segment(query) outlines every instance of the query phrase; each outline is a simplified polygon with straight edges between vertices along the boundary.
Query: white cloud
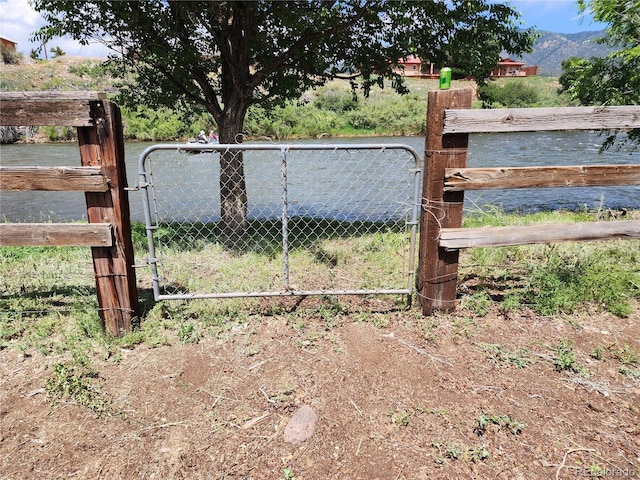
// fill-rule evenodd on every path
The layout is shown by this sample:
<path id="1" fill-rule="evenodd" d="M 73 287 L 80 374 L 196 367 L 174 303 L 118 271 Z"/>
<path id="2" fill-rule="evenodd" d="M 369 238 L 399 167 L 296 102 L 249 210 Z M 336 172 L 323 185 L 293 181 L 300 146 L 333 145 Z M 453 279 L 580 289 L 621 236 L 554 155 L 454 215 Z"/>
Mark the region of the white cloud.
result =
<path id="1" fill-rule="evenodd" d="M 29 6 L 27 0 L 1 0 L 0 3 L 1 12 L 0 17 L 0 34 L 18 43 L 18 50 L 28 53 L 35 45 L 28 40 L 33 32 L 43 25 L 43 21 L 40 15 Z"/>
<path id="2" fill-rule="evenodd" d="M 29 40 L 33 33 L 45 24 L 43 17 L 29 5 L 28 0 L 0 0 L 0 35 L 18 43 L 17 50 L 28 56 L 32 50 L 40 48 L 40 44 Z M 97 43 L 84 46 L 75 41 L 68 38 L 57 38 L 48 43 L 47 48 L 60 47 L 67 55 L 105 57 L 109 51 L 102 45 Z"/>

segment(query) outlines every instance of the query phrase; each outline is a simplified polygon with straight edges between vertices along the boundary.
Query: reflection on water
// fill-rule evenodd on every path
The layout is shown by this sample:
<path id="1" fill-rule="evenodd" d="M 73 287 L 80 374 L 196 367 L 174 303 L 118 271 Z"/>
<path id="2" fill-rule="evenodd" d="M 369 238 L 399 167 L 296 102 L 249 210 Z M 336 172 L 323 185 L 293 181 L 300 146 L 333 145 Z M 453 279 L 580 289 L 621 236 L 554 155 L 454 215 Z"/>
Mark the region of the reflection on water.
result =
<path id="1" fill-rule="evenodd" d="M 528 132 L 501 134 L 471 134 L 469 144 L 468 167 L 491 166 L 573 165 L 618 164 L 640 164 L 640 152 L 598 152 L 604 138 L 593 132 Z M 466 209 L 481 208 L 488 204 L 497 206 L 509 211 L 529 211 L 558 209 L 607 208 L 611 209 L 640 208 L 640 187 L 623 186 L 619 187 L 601 187 L 472 191 L 465 194 Z M 0 199 L 0 217 L 7 221 L 75 220 L 86 218 L 86 213 L 83 194 L 74 192 L 2 192 Z M 1 145 L 0 150 L 1 166 L 67 166 L 80 164 L 77 143 L 64 144 L 51 144 Z M 292 179 L 291 189 L 306 192 L 319 191 L 318 184 L 335 180 L 335 170 L 329 163 L 315 162 L 313 168 L 298 169 Z M 411 146 L 421 153 L 424 148 L 424 137 L 394 137 L 390 138 L 327 139 L 311 141 L 306 140 L 292 143 L 401 143 Z M 150 143 L 132 143 L 126 145 L 128 183 L 134 186 L 138 178 L 138 158 Z M 272 165 L 268 168 L 252 169 L 251 161 L 247 158 L 245 165 L 248 177 L 259 175 L 272 177 L 273 190 L 280 192 L 279 165 Z M 279 215 L 279 206 L 263 204 L 259 191 L 252 192 L 249 184 L 248 188 L 250 208 L 256 211 L 269 207 L 274 215 Z M 376 180 L 394 173 L 385 170 L 384 164 L 372 165 L 358 160 L 352 168 L 367 168 Z M 132 218 L 143 221 L 141 194 L 130 192 Z M 316 212 L 326 210 L 326 199 L 319 204 L 292 205 L 295 213 Z M 354 191 L 367 191 L 367 175 L 354 174 L 353 178 L 362 182 L 351 187 Z M 217 192 L 211 191 L 211 208 L 218 204 Z M 175 190 L 179 191 L 185 187 L 179 178 L 175 178 Z M 395 199 L 390 195 L 386 200 L 391 206 Z M 357 204 L 352 210 L 357 211 Z"/>

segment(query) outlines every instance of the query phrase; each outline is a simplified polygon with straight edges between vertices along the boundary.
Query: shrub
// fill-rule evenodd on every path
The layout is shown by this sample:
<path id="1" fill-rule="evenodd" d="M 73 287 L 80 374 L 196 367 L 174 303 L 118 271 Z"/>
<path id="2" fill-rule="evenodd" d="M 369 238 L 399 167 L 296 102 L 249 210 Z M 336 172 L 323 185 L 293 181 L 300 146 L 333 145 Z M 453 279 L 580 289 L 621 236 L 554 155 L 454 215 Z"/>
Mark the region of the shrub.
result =
<path id="1" fill-rule="evenodd" d="M 24 56 L 19 52 L 12 48 L 9 48 L 3 45 L 4 46 L 0 46 L 0 53 L 2 57 L 3 64 L 19 64 Z"/>
<path id="2" fill-rule="evenodd" d="M 358 98 L 354 96 L 352 92 L 348 91 L 341 91 L 334 89 L 327 89 L 322 92 L 314 102 L 315 107 L 320 110 L 326 110 L 338 113 L 354 110 L 359 106 Z"/>
<path id="3" fill-rule="evenodd" d="M 535 106 L 539 99 L 539 94 L 537 89 L 532 86 L 519 81 L 512 81 L 502 83 L 494 82 L 490 82 L 479 87 L 478 94 L 483 103 L 483 108 L 491 108 L 510 107 L 519 108 Z"/>
<path id="4" fill-rule="evenodd" d="M 139 106 L 136 110 L 122 109 L 123 115 L 123 123 L 124 137 L 128 139 L 133 139 L 153 141 L 162 140 L 171 140 L 184 133 L 186 129 L 181 115 L 172 110 L 165 108 L 154 110 L 150 108 Z"/>
<path id="5" fill-rule="evenodd" d="M 76 132 L 75 128 L 71 127 L 64 127 L 46 126 L 41 128 L 43 132 L 48 141 L 53 142 L 74 140 L 76 137 Z"/>

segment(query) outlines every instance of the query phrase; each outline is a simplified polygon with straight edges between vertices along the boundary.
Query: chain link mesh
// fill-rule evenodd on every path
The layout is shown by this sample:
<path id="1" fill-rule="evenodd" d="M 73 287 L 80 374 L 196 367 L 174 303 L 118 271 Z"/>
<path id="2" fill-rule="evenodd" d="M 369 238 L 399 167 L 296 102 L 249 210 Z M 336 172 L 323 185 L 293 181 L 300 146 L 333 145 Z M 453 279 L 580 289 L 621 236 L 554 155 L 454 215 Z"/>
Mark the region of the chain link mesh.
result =
<path id="1" fill-rule="evenodd" d="M 370 146 L 264 145 L 242 145 L 191 146 L 159 145 L 146 150 L 140 159 L 141 186 L 146 186 L 147 226 L 150 243 L 150 262 L 158 298 L 220 297 L 325 293 L 412 293 L 420 163 L 417 154 L 409 147 L 395 144 Z"/>

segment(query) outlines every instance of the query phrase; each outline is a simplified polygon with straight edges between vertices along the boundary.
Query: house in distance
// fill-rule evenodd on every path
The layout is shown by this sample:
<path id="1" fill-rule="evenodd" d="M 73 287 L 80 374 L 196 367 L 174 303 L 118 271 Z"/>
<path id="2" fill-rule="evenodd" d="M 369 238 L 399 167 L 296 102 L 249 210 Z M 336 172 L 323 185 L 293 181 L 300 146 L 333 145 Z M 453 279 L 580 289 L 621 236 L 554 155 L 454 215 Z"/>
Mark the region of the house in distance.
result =
<path id="1" fill-rule="evenodd" d="M 538 76 L 538 66 L 526 66 L 524 62 L 515 61 L 507 57 L 500 60 L 496 69 L 493 70 L 491 74 L 491 78 L 508 77 L 521 77 Z"/>
<path id="2" fill-rule="evenodd" d="M 0 46 L 7 49 L 11 51 L 16 51 L 17 46 L 17 42 L 14 41 L 7 38 L 3 36 L 0 36 Z"/>
<path id="3" fill-rule="evenodd" d="M 406 77 L 434 79 L 439 77 L 439 69 L 431 62 L 422 60 L 418 57 L 411 55 L 398 61 L 398 65 L 393 71 Z M 518 62 L 507 57 L 499 60 L 497 66 L 491 73 L 491 78 L 512 77 L 526 77 L 538 75 L 538 66 L 526 66 L 524 62 Z"/>

